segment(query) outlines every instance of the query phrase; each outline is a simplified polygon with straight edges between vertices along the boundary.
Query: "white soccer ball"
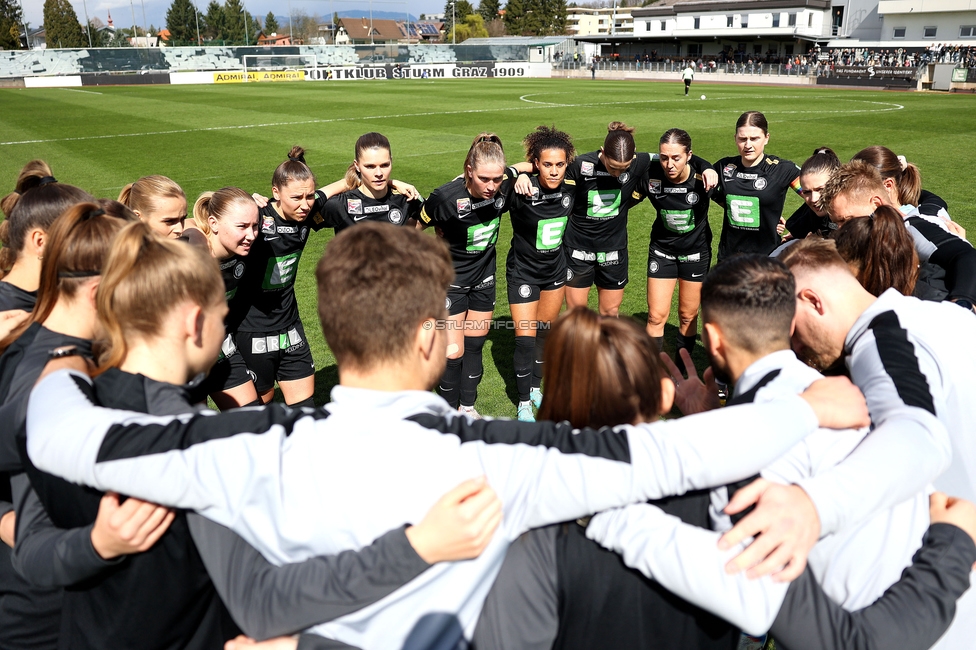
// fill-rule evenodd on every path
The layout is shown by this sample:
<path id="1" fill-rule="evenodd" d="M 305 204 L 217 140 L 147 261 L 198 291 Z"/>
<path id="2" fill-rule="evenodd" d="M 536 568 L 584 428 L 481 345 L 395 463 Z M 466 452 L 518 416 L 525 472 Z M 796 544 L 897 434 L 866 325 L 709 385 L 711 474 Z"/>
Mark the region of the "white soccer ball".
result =
<path id="1" fill-rule="evenodd" d="M 705 100 L 706 99 L 706 95 L 702 94 L 700 99 L 703 100 Z"/>

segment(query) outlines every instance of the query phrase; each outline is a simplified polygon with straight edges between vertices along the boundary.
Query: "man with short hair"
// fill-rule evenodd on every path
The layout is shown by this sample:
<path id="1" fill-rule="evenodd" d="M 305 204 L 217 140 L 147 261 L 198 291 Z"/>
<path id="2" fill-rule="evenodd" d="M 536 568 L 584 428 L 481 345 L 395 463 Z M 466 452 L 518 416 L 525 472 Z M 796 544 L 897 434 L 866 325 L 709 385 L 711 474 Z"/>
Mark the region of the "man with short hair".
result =
<path id="1" fill-rule="evenodd" d="M 923 286 L 916 290 L 916 295 L 928 299 L 953 301 L 970 310 L 976 300 L 976 250 L 963 238 L 949 231 L 946 221 L 936 216 L 921 214 L 916 207 L 909 212 L 903 214 L 904 221 L 914 241 L 920 264 L 920 282 Z M 878 206 L 887 205 L 902 210 L 891 197 L 878 170 L 867 162 L 855 160 L 832 172 L 821 193 L 820 205 L 834 223 L 841 224 L 851 219 L 870 216 Z M 929 264 L 944 269 L 944 282 L 940 272 L 933 272 Z"/>
<path id="2" fill-rule="evenodd" d="M 876 297 L 862 288 L 830 240 L 804 240 L 789 248 L 780 259 L 790 268 L 796 280 L 796 314 L 792 342 L 798 356 L 817 368 L 833 368 L 841 362 L 866 396 L 874 428 L 848 457 L 831 469 L 786 488 L 761 482 L 745 488 L 732 499 L 732 511 L 738 511 L 758 499 L 758 507 L 723 538 L 730 545 L 762 532 L 762 537 L 733 562 L 737 569 L 760 563 L 751 573 L 762 575 L 790 562 L 783 574 L 790 576 L 802 570 L 806 555 L 820 536 L 841 531 L 912 497 L 931 483 L 940 490 L 971 501 L 976 500 L 976 444 L 971 427 L 976 418 L 976 390 L 971 381 L 972 368 L 976 366 L 976 315 L 946 303 L 935 303 L 901 295 L 892 288 Z M 946 648 L 965 647 L 976 635 L 976 616 L 971 616 L 967 626 L 954 625 L 944 640 Z M 789 512 L 795 523 L 789 531 L 773 523 Z M 976 596 L 973 590 L 964 597 L 966 608 Z"/>
<path id="3" fill-rule="evenodd" d="M 586 535 L 623 555 L 626 565 L 636 568 L 679 595 L 756 634 L 770 629 L 775 639 L 787 647 L 852 648 L 866 642 L 870 647 L 929 648 L 942 634 L 951 621 L 956 600 L 969 585 L 969 574 L 976 546 L 963 536 L 956 540 L 963 552 L 953 566 L 954 579 L 944 582 L 930 574 L 913 574 L 891 591 L 926 595 L 915 602 L 899 599 L 859 612 L 876 602 L 897 582 L 917 551 L 930 524 L 929 496 L 920 488 L 899 503 L 870 512 L 865 521 L 846 526 L 820 540 L 811 552 L 809 570 L 788 587 L 765 581 L 750 582 L 725 575 L 721 565 L 726 556 L 715 551 L 716 534 L 694 529 L 645 503 L 594 516 Z M 730 404 L 771 401 L 794 395 L 822 375 L 797 359 L 790 349 L 790 333 L 797 307 L 795 278 L 780 261 L 762 256 L 737 256 L 717 266 L 702 287 L 703 342 L 714 376 L 735 384 Z M 869 431 L 835 431 L 819 429 L 761 472 L 763 477 L 802 494 L 802 489 L 792 484 L 819 477 L 847 457 L 866 437 Z M 679 378 L 675 402 L 685 414 L 716 406 L 715 392 L 709 392 L 692 370 L 688 379 Z M 724 487 L 711 494 L 717 530 L 726 530 L 732 525 L 721 511 L 729 499 Z M 976 617 L 976 600 L 962 599 L 956 627 L 969 628 Z M 862 499 L 861 491 L 849 488 L 843 496 L 848 502 Z M 934 525 L 929 533 L 931 544 L 943 533 Z M 941 517 L 933 500 L 932 523 Z M 976 511 L 970 503 L 965 508 L 972 516 Z M 830 599 L 820 595 L 818 584 Z M 941 648 L 961 647 L 940 643 Z M 681 377 L 672 364 L 672 375 Z M 942 584 L 955 586 L 945 592 Z"/>
<path id="4" fill-rule="evenodd" d="M 276 564 L 362 547 L 390 528 L 420 519 L 441 494 L 464 478 L 485 475 L 503 504 L 504 517 L 492 541 L 478 559 L 437 565 L 375 604 L 311 629 L 317 634 L 362 648 L 453 647 L 471 636 L 484 599 L 511 542 L 529 528 L 569 520 L 600 510 L 741 479 L 768 463 L 820 424 L 843 427 L 867 421 L 862 398 L 845 380 L 815 384 L 801 396 L 689 418 L 576 434 L 568 424 L 474 421 L 454 411 L 430 390 L 445 366 L 444 303 L 453 268 L 444 243 L 412 230 L 370 223 L 341 232 L 330 244 L 317 269 L 320 317 L 326 338 L 338 361 L 340 384 L 332 390 L 332 403 L 317 411 L 295 411 L 279 406 L 171 418 L 100 409 L 89 401 L 87 384 L 79 376 L 57 371 L 37 384 L 29 408 L 27 448 L 35 466 L 78 482 L 193 510 L 234 530 Z"/>

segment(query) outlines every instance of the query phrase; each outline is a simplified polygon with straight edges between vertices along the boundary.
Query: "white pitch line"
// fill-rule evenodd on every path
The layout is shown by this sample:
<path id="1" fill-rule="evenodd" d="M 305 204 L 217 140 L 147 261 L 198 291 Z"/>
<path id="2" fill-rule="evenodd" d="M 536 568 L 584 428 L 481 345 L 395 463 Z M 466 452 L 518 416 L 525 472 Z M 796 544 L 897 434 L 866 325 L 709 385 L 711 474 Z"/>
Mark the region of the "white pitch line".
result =
<path id="1" fill-rule="evenodd" d="M 289 122 L 262 123 L 243 125 L 229 125 L 188 129 L 177 129 L 151 132 L 112 134 L 58 138 L 0 142 L 1 146 L 109 139 L 166 135 L 201 132 L 318 124 L 433 116 L 486 113 L 519 110 L 532 110 L 544 108 L 605 106 L 678 102 L 683 100 L 645 100 L 618 102 L 602 102 L 571 104 L 556 104 L 523 101 L 533 105 L 450 111 L 411 113 L 308 120 Z M 884 102 L 872 102 L 865 100 L 842 100 L 846 101 L 860 101 L 888 106 L 886 109 L 843 111 L 766 111 L 770 114 L 812 114 L 881 112 L 904 109 L 901 105 Z M 704 109 L 694 109 L 690 112 L 703 112 L 724 113 L 729 111 Z M 717 99 L 731 99 L 744 100 L 750 97 L 733 97 Z M 537 93 L 523 96 L 543 95 L 549 93 Z"/>
<path id="2" fill-rule="evenodd" d="M 101 95 L 104 93 L 94 91 L 80 90 L 81 89 L 68 88 L 62 87 L 61 90 L 83 93 Z"/>

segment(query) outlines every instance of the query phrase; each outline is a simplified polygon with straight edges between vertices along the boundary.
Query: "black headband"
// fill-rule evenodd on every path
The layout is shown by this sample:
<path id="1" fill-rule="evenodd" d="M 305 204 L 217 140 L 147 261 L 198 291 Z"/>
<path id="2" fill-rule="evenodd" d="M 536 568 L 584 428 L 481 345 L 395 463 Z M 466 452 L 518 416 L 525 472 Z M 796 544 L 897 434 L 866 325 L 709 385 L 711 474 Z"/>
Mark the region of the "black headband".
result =
<path id="1" fill-rule="evenodd" d="M 43 176 L 38 183 L 38 187 L 58 182 L 56 178 L 52 176 Z"/>

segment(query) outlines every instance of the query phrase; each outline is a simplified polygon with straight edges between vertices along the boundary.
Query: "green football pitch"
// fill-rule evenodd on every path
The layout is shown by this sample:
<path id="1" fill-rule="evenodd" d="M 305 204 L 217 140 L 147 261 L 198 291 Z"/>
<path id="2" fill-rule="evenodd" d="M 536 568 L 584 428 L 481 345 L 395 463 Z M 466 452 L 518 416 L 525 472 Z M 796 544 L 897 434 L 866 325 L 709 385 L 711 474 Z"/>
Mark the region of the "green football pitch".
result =
<path id="1" fill-rule="evenodd" d="M 191 203 L 200 192 L 230 185 L 268 194 L 272 172 L 293 144 L 302 144 L 321 185 L 341 177 L 352 158 L 355 139 L 365 131 L 382 131 L 393 143 L 394 176 L 417 186 L 425 194 L 459 174 L 471 139 L 482 130 L 501 135 L 510 161 L 521 160 L 520 138 L 540 124 L 553 124 L 573 135 L 580 153 L 600 148 L 608 121 L 622 120 L 636 127 L 638 150 L 655 151 L 659 137 L 667 128 L 680 127 L 692 134 L 695 153 L 711 161 L 734 153 L 733 124 L 745 110 L 763 110 L 772 126 L 768 152 L 801 163 L 817 146 L 831 146 L 844 160 L 868 145 L 883 144 L 920 166 L 925 187 L 946 199 L 954 219 L 975 233 L 976 100 L 974 96 L 811 88 L 694 84 L 692 97 L 684 98 L 681 83 L 556 80 L 462 80 L 257 84 L 209 86 L 94 87 L 83 89 L 0 89 L 0 177 L 10 189 L 22 164 L 35 157 L 49 161 L 58 179 L 114 199 L 123 185 L 147 174 L 163 174 L 181 183 Z M 512 361 L 514 338 L 505 291 L 504 264 L 512 229 L 506 222 L 498 242 L 499 276 L 496 322 L 485 350 L 485 373 L 476 407 L 484 414 L 514 417 L 516 399 Z M 336 366 L 316 324 L 314 267 L 332 232 L 314 234 L 302 259 L 296 290 L 318 369 L 316 401 L 323 404 L 337 379 Z M 642 321 L 646 318 L 645 262 L 652 212 L 647 201 L 630 212 L 630 278 L 621 312 Z M 710 216 L 717 244 L 722 212 L 713 204 Z M 791 194 L 784 209 L 787 217 L 801 202 Z M 667 332 L 669 346 L 676 331 L 671 325 Z"/>

